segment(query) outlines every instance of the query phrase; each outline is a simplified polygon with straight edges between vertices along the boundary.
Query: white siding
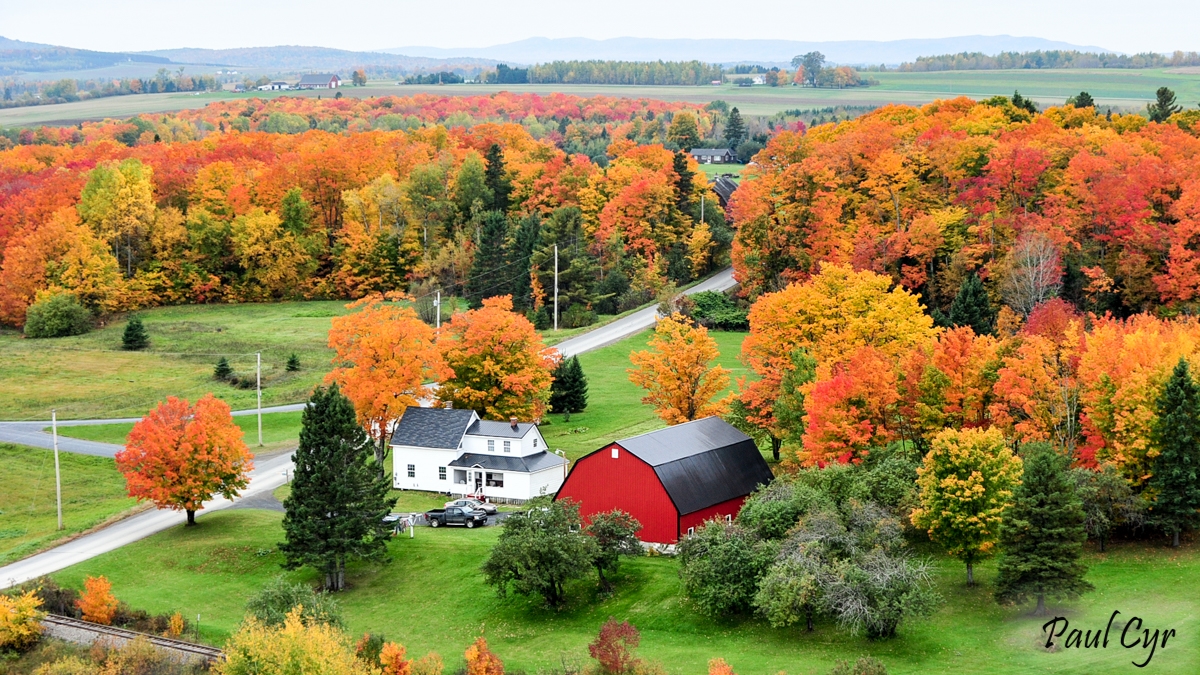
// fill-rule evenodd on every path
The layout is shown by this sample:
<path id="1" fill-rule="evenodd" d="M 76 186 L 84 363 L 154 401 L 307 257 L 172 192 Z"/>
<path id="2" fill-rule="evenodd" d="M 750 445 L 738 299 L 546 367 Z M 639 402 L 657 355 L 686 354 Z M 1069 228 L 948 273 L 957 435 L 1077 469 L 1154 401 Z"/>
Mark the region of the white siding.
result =
<path id="1" fill-rule="evenodd" d="M 452 492 L 452 469 L 448 464 L 460 455 L 458 450 L 441 450 L 400 446 L 393 446 L 393 487 L 397 489 L 407 489 L 440 492 Z M 439 477 L 439 467 L 447 467 L 447 479 L 443 481 Z M 414 477 L 408 477 L 408 465 L 414 466 Z"/>

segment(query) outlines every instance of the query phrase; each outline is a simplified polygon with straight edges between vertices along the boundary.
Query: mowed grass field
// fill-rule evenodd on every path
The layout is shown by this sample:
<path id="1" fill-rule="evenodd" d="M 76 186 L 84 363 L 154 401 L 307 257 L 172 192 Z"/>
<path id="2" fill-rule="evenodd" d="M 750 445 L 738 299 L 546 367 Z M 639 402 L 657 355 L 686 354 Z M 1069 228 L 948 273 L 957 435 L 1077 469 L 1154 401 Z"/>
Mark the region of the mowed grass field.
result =
<path id="1" fill-rule="evenodd" d="M 0 444 L 0 565 L 28 556 L 64 538 L 75 535 L 135 508 L 135 500 L 126 496 L 124 480 L 110 458 L 60 453 L 64 530 L 57 530 L 54 463 L 52 451 L 4 443 Z"/>
<path id="2" fill-rule="evenodd" d="M 967 589 L 962 563 L 939 556 L 934 558 L 934 581 L 945 602 L 933 616 L 904 625 L 898 638 L 880 643 L 849 635 L 828 623 L 819 623 L 814 634 L 798 629 L 775 629 L 759 619 L 716 621 L 698 614 L 682 595 L 675 558 L 645 557 L 624 562 L 612 597 L 597 597 L 592 579 L 573 585 L 571 605 L 555 613 L 524 597 L 498 598 L 478 570 L 499 535 L 500 529 L 418 528 L 414 539 L 401 535 L 389 543 L 389 564 L 351 567 L 348 590 L 338 596 L 351 636 L 373 631 L 405 645 L 411 657 L 437 650 L 451 673 L 462 665 L 462 650 L 482 633 L 510 671 L 534 672 L 590 663 L 586 647 L 608 616 L 632 622 L 643 634 L 639 655 L 663 663 L 668 674 L 701 674 L 710 658 L 724 657 L 741 675 L 826 674 L 837 661 L 871 654 L 884 662 L 891 674 L 1138 673 L 1132 662 L 1144 662 L 1149 650 L 1118 646 L 1122 621 L 1141 616 L 1145 628 L 1177 631 L 1166 647 L 1158 649 L 1146 672 L 1189 675 L 1200 670 L 1200 595 L 1190 591 L 1200 571 L 1200 552 L 1194 542 L 1177 551 L 1146 544 L 1116 545 L 1107 554 L 1087 553 L 1088 578 L 1098 589 L 1077 602 L 1051 603 L 1051 613 L 1067 617 L 1073 627 L 1102 630 L 1114 609 L 1121 612 L 1109 649 L 1044 651 L 1041 627 L 1047 619 L 1029 616 L 1029 608 L 1000 608 L 990 598 L 996 567 L 990 561 L 978 568 L 979 587 Z M 203 638 L 218 645 L 235 629 L 243 616 L 245 600 L 282 571 L 278 543 L 283 540 L 279 512 L 232 510 L 201 516 L 197 528 L 178 527 L 53 575 L 60 583 L 81 588 L 85 576 L 104 574 L 119 599 L 151 612 L 180 611 L 190 617 L 199 614 Z M 293 581 L 316 584 L 317 578 L 311 569 L 285 574 Z"/>
<path id="3" fill-rule="evenodd" d="M 1200 74 L 1186 69 L 1065 69 L 1061 70 L 948 71 L 933 73 L 863 73 L 880 81 L 878 86 L 843 89 L 818 89 L 789 87 L 572 85 L 399 85 L 392 81 L 374 81 L 363 87 L 344 87 L 338 90 L 346 97 L 404 96 L 420 92 L 451 96 L 488 94 L 500 91 L 547 93 L 559 92 L 584 96 L 609 96 L 647 98 L 704 104 L 719 98 L 739 107 L 743 114 L 770 115 L 788 109 L 807 109 L 834 106 L 876 106 L 891 103 L 922 104 L 937 99 L 965 95 L 977 98 L 1011 94 L 1015 88 L 1044 105 L 1060 104 L 1069 96 L 1087 89 L 1101 105 L 1140 108 L 1154 98 L 1155 89 L 1163 85 L 1175 89 L 1186 108 L 1200 102 Z M 0 127 L 73 124 L 83 121 L 204 107 L 209 101 L 284 96 L 329 96 L 328 92 L 273 92 L 133 95 L 69 103 L 0 110 Z"/>

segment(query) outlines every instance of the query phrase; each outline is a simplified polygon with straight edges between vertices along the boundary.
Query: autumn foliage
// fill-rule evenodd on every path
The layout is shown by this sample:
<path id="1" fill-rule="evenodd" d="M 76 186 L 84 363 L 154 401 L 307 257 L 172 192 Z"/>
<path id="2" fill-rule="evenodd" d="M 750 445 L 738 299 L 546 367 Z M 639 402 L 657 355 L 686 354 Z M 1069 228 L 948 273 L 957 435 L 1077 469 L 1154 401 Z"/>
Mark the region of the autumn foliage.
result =
<path id="1" fill-rule="evenodd" d="M 602 626 L 596 639 L 588 645 L 589 654 L 597 661 L 601 672 L 605 675 L 628 675 L 634 672 L 640 662 L 634 653 L 640 642 L 640 633 L 628 621 L 620 622 L 611 617 Z"/>
<path id="2" fill-rule="evenodd" d="M 215 671 L 221 675 L 283 675 L 293 673 L 304 673 L 308 675 L 371 675 L 379 672 L 376 668 L 357 657 L 346 635 L 336 628 L 320 622 L 304 623 L 301 619 L 301 610 L 298 606 L 290 612 L 282 626 L 265 626 L 253 618 L 248 619 L 224 646 L 225 658 L 216 664 Z"/>
<path id="3" fill-rule="evenodd" d="M 649 344 L 650 350 L 633 352 L 629 357 L 635 367 L 628 370 L 630 381 L 648 391 L 642 402 L 654 406 L 659 417 L 668 424 L 677 424 L 713 415 L 723 415 L 734 395 L 714 401 L 714 397 L 730 384 L 729 370 L 711 363 L 720 355 L 715 341 L 709 336 L 706 327 L 693 325 L 679 314 L 659 319 Z"/>
<path id="4" fill-rule="evenodd" d="M 85 578 L 84 590 L 76 604 L 84 620 L 105 625 L 110 625 L 120 604 L 111 591 L 111 584 L 105 576 L 93 577 Z"/>
<path id="5" fill-rule="evenodd" d="M 465 651 L 466 669 L 466 675 L 504 675 L 503 662 L 489 649 L 485 638 L 481 636 Z"/>
<path id="6" fill-rule="evenodd" d="M 248 484 L 248 472 L 253 468 L 251 453 L 243 441 L 243 432 L 233 421 L 228 404 L 207 394 L 194 404 L 171 396 L 136 423 L 127 438 L 125 449 L 116 454 L 117 467 L 125 475 L 128 495 L 154 502 L 157 507 L 187 511 L 189 525 L 194 523 L 195 512 L 203 507 L 204 502 L 218 495 L 231 499 Z"/>
<path id="7" fill-rule="evenodd" d="M 27 591 L 19 595 L 0 594 L 0 650 L 20 652 L 34 645 L 40 638 L 44 629 L 41 623 L 44 613 L 41 609 L 42 601 L 34 591 Z"/>
<path id="8" fill-rule="evenodd" d="M 476 410 L 484 419 L 505 420 L 514 417 L 523 420 L 538 420 L 545 414 L 552 380 L 551 374 L 558 361 L 557 351 L 546 347 L 531 323 L 524 317 L 512 311 L 512 299 L 507 296 L 484 299 L 482 308 L 453 315 L 448 325 L 443 327 L 439 345 L 443 358 L 454 375 L 442 382 L 438 390 L 438 397 L 458 407 Z"/>

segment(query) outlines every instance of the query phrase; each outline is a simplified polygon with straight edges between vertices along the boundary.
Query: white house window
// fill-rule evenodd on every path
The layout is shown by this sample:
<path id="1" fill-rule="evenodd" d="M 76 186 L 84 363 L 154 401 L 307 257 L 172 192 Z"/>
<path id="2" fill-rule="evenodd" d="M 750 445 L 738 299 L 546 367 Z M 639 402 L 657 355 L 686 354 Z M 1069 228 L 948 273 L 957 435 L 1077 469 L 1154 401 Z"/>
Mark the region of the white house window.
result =
<path id="1" fill-rule="evenodd" d="M 533 447 L 536 448 L 538 447 L 538 439 L 535 437 L 533 440 Z"/>
<path id="2" fill-rule="evenodd" d="M 439 467 L 438 472 L 439 470 L 439 480 L 443 481 L 447 479 L 447 467 Z"/>
<path id="3" fill-rule="evenodd" d="M 492 473 L 488 472 L 485 477 L 486 481 L 486 486 L 502 488 L 504 487 L 504 477 L 502 473 Z"/>
<path id="4" fill-rule="evenodd" d="M 407 474 L 408 478 L 415 478 L 415 464 L 407 464 Z"/>
<path id="5" fill-rule="evenodd" d="M 495 450 L 495 440 L 488 440 L 487 443 L 487 448 L 488 452 L 494 452 Z"/>
<path id="6" fill-rule="evenodd" d="M 454 484 L 461 484 L 465 485 L 467 482 L 466 470 L 456 469 L 454 472 Z"/>
<path id="7" fill-rule="evenodd" d="M 619 455 L 619 450 L 615 447 L 611 449 L 611 457 L 614 459 L 618 459 Z"/>
<path id="8" fill-rule="evenodd" d="M 503 442 L 503 449 L 505 453 L 511 452 L 511 442 L 507 440 L 506 440 L 504 441 Z"/>
<path id="9" fill-rule="evenodd" d="M 689 527 L 687 531 L 687 536 L 691 536 L 695 534 L 695 528 L 693 527 Z"/>

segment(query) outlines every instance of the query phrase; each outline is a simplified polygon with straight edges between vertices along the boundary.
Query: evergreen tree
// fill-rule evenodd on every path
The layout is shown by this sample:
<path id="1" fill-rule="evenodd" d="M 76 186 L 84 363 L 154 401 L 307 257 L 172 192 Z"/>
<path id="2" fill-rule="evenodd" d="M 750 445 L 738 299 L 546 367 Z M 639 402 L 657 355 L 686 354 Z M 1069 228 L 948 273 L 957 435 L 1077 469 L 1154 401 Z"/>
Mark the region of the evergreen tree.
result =
<path id="1" fill-rule="evenodd" d="M 508 265 L 507 251 L 509 222 L 504 213 L 499 211 L 488 211 L 483 217 L 473 263 L 466 285 L 465 294 L 472 308 L 480 307 L 484 298 L 507 294 L 509 290 L 511 278 L 515 272 Z"/>
<path id="2" fill-rule="evenodd" d="M 1156 102 L 1147 106 L 1149 119 L 1154 122 L 1165 122 L 1174 114 L 1183 109 L 1177 104 L 1176 95 L 1170 88 L 1164 86 L 1159 88 L 1156 93 Z"/>
<path id="3" fill-rule="evenodd" d="M 139 316 L 133 315 L 129 320 L 124 330 L 122 338 L 122 348 L 125 350 L 141 350 L 149 347 L 149 336 Z"/>
<path id="4" fill-rule="evenodd" d="M 1078 95 L 1069 97 L 1066 104 L 1073 105 L 1077 108 L 1095 107 L 1095 102 L 1092 96 L 1087 91 L 1081 91 Z"/>
<path id="5" fill-rule="evenodd" d="M 491 194 L 489 209 L 507 213 L 512 186 L 505 172 L 505 166 L 501 147 L 497 144 L 492 144 L 488 149 L 485 160 L 486 164 L 485 183 Z"/>
<path id="6" fill-rule="evenodd" d="M 1023 97 L 1018 91 L 1014 91 L 1014 94 L 1011 100 L 1012 104 L 1015 108 L 1024 110 L 1032 114 L 1036 114 L 1038 111 L 1038 107 L 1036 103 L 1030 99 Z"/>
<path id="7" fill-rule="evenodd" d="M 298 357 L 294 352 L 289 357 L 286 364 L 286 372 L 295 372 L 300 370 L 300 361 Z"/>
<path id="8" fill-rule="evenodd" d="M 566 414 L 568 421 L 570 414 L 580 412 L 586 409 L 588 396 L 588 384 L 577 356 L 573 356 L 560 362 L 553 373 L 554 380 L 551 386 L 551 392 L 549 403 L 552 412 Z"/>
<path id="9" fill-rule="evenodd" d="M 335 386 L 316 389 L 303 411 L 299 445 L 294 457 L 295 471 L 291 493 L 284 503 L 286 511 L 283 524 L 286 541 L 279 547 L 286 557 L 285 567 L 291 570 L 307 564 L 317 568 L 324 574 L 324 588 L 335 591 L 344 589 L 346 562 L 351 559 L 381 560 L 385 557 L 388 528 L 382 521 L 396 502 L 388 497 L 389 479 L 371 465 L 372 443 L 357 421 L 353 405 Z"/>
<path id="10" fill-rule="evenodd" d="M 1154 463 L 1149 487 L 1155 498 L 1149 516 L 1150 522 L 1172 536 L 1173 547 L 1179 547 L 1181 531 L 1197 525 L 1200 506 L 1200 393 L 1190 374 L 1188 363 L 1181 357 L 1157 402 L 1157 420 L 1153 432 L 1153 441 L 1160 453 Z"/>
<path id="11" fill-rule="evenodd" d="M 677 206 L 681 212 L 689 212 L 694 183 L 695 173 L 689 170 L 687 156 L 684 152 L 676 152 L 673 161 L 673 169 L 677 177 L 675 184 Z"/>
<path id="12" fill-rule="evenodd" d="M 1000 536 L 1001 557 L 999 561 L 995 595 L 998 601 L 1022 604 L 1032 597 L 1036 598 L 1036 616 L 1046 614 L 1045 597 L 1075 598 L 1094 587 L 1083 578 L 1088 568 L 1080 561 L 1085 534 L 1083 506 L 1068 471 L 1069 459 L 1047 444 L 1035 443 L 1025 446 L 1023 482 L 1014 491 L 1013 502 L 1006 508 Z"/>
<path id="13" fill-rule="evenodd" d="M 505 271 L 512 280 L 510 288 L 515 309 L 522 310 L 532 307 L 532 291 L 530 274 L 531 260 L 534 251 L 540 243 L 541 221 L 539 214 L 535 212 L 521 219 L 515 233 L 513 244 L 508 252 L 509 266 Z"/>
<path id="14" fill-rule="evenodd" d="M 744 122 L 737 107 L 733 107 L 730 111 L 725 125 L 723 138 L 728 146 L 735 149 L 747 138 L 747 130 Z"/>
<path id="15" fill-rule="evenodd" d="M 233 374 L 232 368 L 225 357 L 221 357 L 218 361 L 214 369 L 213 375 L 214 379 L 221 380 L 228 380 Z"/>
<path id="16" fill-rule="evenodd" d="M 955 326 L 970 326 L 977 335 L 991 334 L 993 327 L 995 315 L 982 282 L 976 274 L 971 274 L 963 281 L 958 292 L 951 305 L 948 318 L 950 323 Z"/>
<path id="17" fill-rule="evenodd" d="M 559 304 L 560 314 L 573 305 L 588 306 L 597 306 L 595 294 L 600 270 L 597 259 L 588 251 L 588 238 L 583 231 L 582 213 L 578 207 L 564 207 L 555 210 L 543 224 L 538 245 L 531 256 L 531 267 L 535 270 L 550 316 L 553 312 L 554 267 L 554 246 L 558 245 L 559 293 Z"/>

